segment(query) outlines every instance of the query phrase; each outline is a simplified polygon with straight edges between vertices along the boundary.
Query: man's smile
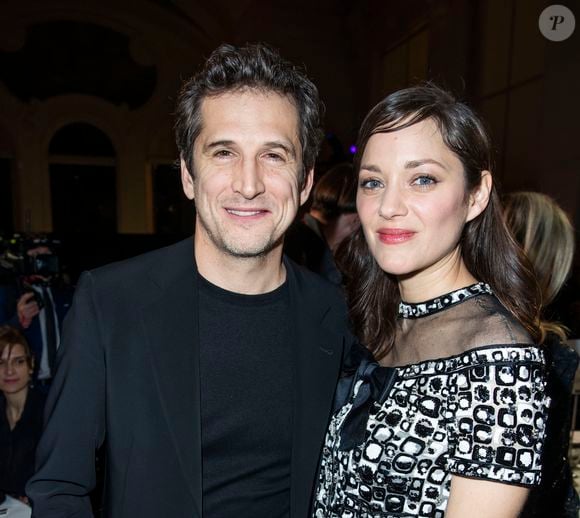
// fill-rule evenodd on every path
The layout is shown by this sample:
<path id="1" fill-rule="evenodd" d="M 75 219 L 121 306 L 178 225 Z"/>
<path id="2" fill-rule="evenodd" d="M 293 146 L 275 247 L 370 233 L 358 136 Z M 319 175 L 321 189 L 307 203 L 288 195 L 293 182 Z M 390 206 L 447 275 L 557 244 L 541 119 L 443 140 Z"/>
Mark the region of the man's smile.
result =
<path id="1" fill-rule="evenodd" d="M 265 214 L 269 211 L 262 209 L 232 209 L 226 208 L 226 211 L 230 214 L 235 216 L 246 217 L 258 216 L 259 215 Z"/>

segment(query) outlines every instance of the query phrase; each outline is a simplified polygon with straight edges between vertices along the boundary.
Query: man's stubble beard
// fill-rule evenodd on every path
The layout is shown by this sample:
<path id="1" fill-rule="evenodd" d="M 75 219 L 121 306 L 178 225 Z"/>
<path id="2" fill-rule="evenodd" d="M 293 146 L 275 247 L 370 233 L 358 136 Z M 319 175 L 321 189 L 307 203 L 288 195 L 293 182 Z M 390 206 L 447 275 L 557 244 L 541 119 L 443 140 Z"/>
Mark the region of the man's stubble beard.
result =
<path id="1" fill-rule="evenodd" d="M 244 249 L 240 246 L 237 246 L 233 243 L 228 243 L 222 236 L 218 235 L 211 230 L 197 211 L 196 218 L 200 226 L 204 231 L 207 237 L 216 248 L 221 252 L 232 257 L 242 259 L 263 258 L 284 242 L 284 232 L 275 240 L 271 235 L 264 244 L 248 250 Z"/>

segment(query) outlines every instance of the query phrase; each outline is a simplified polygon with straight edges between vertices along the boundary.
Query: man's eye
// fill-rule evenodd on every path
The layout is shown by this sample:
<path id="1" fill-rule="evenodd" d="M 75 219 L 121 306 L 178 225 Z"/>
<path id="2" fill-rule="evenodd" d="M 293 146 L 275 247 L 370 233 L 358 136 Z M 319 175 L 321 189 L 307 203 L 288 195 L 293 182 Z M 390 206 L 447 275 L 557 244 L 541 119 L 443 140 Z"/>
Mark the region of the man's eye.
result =
<path id="1" fill-rule="evenodd" d="M 218 157 L 219 158 L 226 158 L 232 155 L 232 154 L 230 151 L 226 150 L 219 150 L 215 152 L 214 156 Z"/>
<path id="2" fill-rule="evenodd" d="M 275 161 L 283 161 L 284 159 L 280 154 L 276 153 L 267 153 L 265 156 L 267 159 Z"/>

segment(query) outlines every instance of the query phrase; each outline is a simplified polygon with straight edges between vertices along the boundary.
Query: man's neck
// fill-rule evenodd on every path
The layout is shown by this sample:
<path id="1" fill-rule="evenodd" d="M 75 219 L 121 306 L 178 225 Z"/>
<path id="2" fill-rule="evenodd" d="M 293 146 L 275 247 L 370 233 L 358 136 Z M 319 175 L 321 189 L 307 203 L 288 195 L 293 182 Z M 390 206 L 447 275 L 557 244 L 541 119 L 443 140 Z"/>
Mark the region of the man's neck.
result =
<path id="1" fill-rule="evenodd" d="M 237 257 L 215 250 L 208 250 L 195 246 L 195 259 L 199 274 L 212 284 L 231 292 L 249 295 L 267 293 L 276 289 L 286 280 L 286 270 L 282 260 L 282 246 L 280 245 L 264 256 L 244 258 Z"/>

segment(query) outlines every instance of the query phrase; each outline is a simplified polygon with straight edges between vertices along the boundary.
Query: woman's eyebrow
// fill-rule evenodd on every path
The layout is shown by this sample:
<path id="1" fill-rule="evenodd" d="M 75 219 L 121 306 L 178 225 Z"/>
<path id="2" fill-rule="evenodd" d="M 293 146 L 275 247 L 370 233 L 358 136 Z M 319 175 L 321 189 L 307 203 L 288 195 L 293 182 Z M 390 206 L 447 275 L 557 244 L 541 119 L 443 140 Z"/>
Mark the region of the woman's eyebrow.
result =
<path id="1" fill-rule="evenodd" d="M 380 173 L 381 171 L 380 167 L 376 166 L 378 165 L 368 164 L 362 164 L 360 167 L 361 170 L 365 170 L 376 173 Z"/>
<path id="2" fill-rule="evenodd" d="M 5 359 L 0 359 L 0 361 L 11 361 L 23 359 L 26 359 L 26 355 L 20 355 L 16 356 L 9 356 L 9 358 Z"/>
<path id="3" fill-rule="evenodd" d="M 444 166 L 444 165 L 436 160 L 428 158 L 424 158 L 426 159 L 422 159 L 407 161 L 405 164 L 405 169 L 411 169 L 419 167 L 425 164 L 434 164 L 440 167 L 445 170 L 448 168 Z"/>

